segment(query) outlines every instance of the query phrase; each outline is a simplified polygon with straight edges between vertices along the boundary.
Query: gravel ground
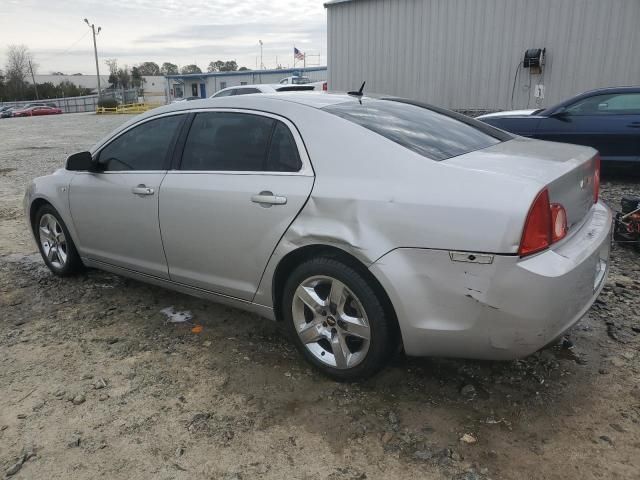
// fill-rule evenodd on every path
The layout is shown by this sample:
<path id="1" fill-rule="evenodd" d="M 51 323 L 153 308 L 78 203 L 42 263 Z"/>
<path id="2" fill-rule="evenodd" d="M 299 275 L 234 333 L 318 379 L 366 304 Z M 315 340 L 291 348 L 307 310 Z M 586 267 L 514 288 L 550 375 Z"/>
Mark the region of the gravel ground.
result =
<path id="1" fill-rule="evenodd" d="M 570 332 L 573 348 L 556 346 L 519 361 L 505 362 L 397 358 L 390 367 L 369 381 L 350 385 L 334 383 L 310 370 L 272 321 L 95 270 L 73 279 L 57 279 L 46 270 L 27 231 L 21 209 L 22 192 L 30 179 L 60 167 L 68 154 L 85 149 L 124 120 L 125 116 L 68 115 L 53 117 L 0 120 L 0 389 L 0 473 L 26 479 L 78 478 L 141 479 L 382 479 L 636 479 L 640 477 L 640 295 L 640 258 L 637 252 L 617 246 L 612 253 L 612 268 L 603 294 L 585 318 Z M 637 181 L 613 178 L 603 182 L 603 197 L 615 208 L 622 193 L 640 193 Z M 193 323 L 204 327 L 200 335 L 192 332 L 190 324 L 169 324 L 159 310 L 171 306 L 194 313 Z"/>

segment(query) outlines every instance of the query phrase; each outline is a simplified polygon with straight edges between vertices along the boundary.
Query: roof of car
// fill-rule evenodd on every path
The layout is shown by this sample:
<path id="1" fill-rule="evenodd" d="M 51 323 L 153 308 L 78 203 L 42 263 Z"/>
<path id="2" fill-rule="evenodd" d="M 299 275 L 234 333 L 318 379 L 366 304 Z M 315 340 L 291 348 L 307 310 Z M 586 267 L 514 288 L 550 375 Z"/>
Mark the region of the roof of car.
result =
<path id="1" fill-rule="evenodd" d="M 257 84 L 239 85 L 227 87 L 218 91 L 209 98 L 211 98 L 220 93 L 220 92 L 232 90 L 254 88 L 260 90 L 264 93 L 266 93 L 265 90 L 271 92 L 271 91 L 275 92 L 282 88 L 293 89 L 299 88 L 300 90 L 304 90 L 309 88 L 310 84 L 286 84 L 275 83 L 271 84 Z"/>
<path id="2" fill-rule="evenodd" d="M 608 87 L 595 89 L 588 91 L 584 92 L 582 95 L 598 93 L 604 93 L 602 94 L 611 93 L 631 93 L 640 92 L 640 86 L 618 86 L 616 87 Z"/>
<path id="3" fill-rule="evenodd" d="M 243 85 L 237 85 L 224 88 L 220 90 L 215 93 L 210 97 L 208 98 L 211 98 L 221 92 L 226 91 L 237 89 L 241 89 L 252 88 L 261 89 L 265 87 L 267 87 L 267 89 L 276 87 L 276 84 L 245 84 Z"/>
<path id="4" fill-rule="evenodd" d="M 316 110 L 332 105 L 348 102 L 357 102 L 359 98 L 346 94 L 308 91 L 304 92 L 287 92 L 232 96 L 228 96 L 216 98 L 210 98 L 174 103 L 155 108 L 136 116 L 123 124 L 102 141 L 95 145 L 94 150 L 108 138 L 112 137 L 130 126 L 146 119 L 169 113 L 195 110 L 199 109 L 220 108 L 255 110 L 278 114 L 288 109 L 286 104 L 294 104 Z"/>
<path id="5" fill-rule="evenodd" d="M 197 108 L 211 108 L 218 107 L 241 108 L 255 108 L 256 101 L 273 100 L 287 102 L 292 102 L 310 107 L 318 109 L 330 105 L 358 100 L 354 97 L 346 94 L 306 91 L 299 92 L 293 91 L 290 92 L 267 93 L 252 95 L 230 96 L 215 98 L 209 98 L 184 102 L 173 103 L 147 112 L 149 116 L 175 111 L 186 110 Z"/>

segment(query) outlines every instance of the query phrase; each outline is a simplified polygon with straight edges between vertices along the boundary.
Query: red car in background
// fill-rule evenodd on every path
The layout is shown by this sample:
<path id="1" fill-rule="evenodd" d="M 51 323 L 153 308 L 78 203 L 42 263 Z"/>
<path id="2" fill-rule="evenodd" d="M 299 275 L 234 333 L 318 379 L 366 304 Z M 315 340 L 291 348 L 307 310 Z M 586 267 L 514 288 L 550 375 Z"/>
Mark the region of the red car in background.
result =
<path id="1" fill-rule="evenodd" d="M 61 109 L 56 107 L 44 106 L 34 106 L 18 110 L 13 111 L 12 117 L 23 117 L 45 115 L 59 114 L 63 113 Z"/>

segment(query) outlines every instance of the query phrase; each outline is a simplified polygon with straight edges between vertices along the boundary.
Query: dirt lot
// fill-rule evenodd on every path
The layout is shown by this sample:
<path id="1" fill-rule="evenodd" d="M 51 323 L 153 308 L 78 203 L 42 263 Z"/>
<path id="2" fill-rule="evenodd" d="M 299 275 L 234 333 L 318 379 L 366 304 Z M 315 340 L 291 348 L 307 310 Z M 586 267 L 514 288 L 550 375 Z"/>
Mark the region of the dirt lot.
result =
<path id="1" fill-rule="evenodd" d="M 76 278 L 61 280 L 47 272 L 27 231 L 21 209 L 23 190 L 30 179 L 61 167 L 67 155 L 86 148 L 126 118 L 80 115 L 0 120 L 0 442 L 0 471 L 25 479 L 79 478 L 138 479 L 381 479 L 640 479 L 640 255 L 617 246 L 613 252 L 611 273 L 601 299 L 571 333 L 573 349 L 558 346 L 517 362 L 498 362 L 397 358 L 392 366 L 368 382 L 348 385 L 334 383 L 310 370 L 272 321 L 94 270 Z M 640 193 L 637 182 L 619 179 L 604 181 L 603 195 L 614 207 L 622 193 Z M 190 325 L 168 323 L 159 310 L 170 306 L 191 311 L 203 331 L 194 335 Z"/>

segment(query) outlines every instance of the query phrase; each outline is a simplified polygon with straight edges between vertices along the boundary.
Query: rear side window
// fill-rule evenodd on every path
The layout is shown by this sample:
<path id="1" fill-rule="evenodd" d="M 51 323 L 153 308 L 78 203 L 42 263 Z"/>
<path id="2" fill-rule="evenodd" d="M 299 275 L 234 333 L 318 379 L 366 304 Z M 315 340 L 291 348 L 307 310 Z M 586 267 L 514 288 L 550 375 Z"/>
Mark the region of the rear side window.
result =
<path id="1" fill-rule="evenodd" d="M 172 115 L 146 122 L 129 130 L 118 137 L 101 150 L 98 161 L 104 171 L 147 170 L 165 170 L 168 151 L 184 115 Z"/>
<path id="2" fill-rule="evenodd" d="M 301 164 L 295 142 L 287 126 L 281 122 L 268 117 L 241 113 L 215 112 L 204 112 L 196 115 L 190 128 L 183 152 L 181 170 L 230 171 L 270 171 L 291 172 L 300 170 Z"/>
<path id="3" fill-rule="evenodd" d="M 281 122 L 277 121 L 270 144 L 267 162 L 267 171 L 295 172 L 301 169 L 302 164 L 299 157 L 297 147 L 294 139 L 288 127 Z"/>
<path id="4" fill-rule="evenodd" d="M 220 91 L 213 96 L 214 98 L 230 96 L 234 94 L 235 90 L 236 89 L 230 89 L 228 90 Z"/>
<path id="5" fill-rule="evenodd" d="M 368 129 L 427 158 L 440 161 L 494 145 L 513 137 L 498 130 L 457 114 L 432 107 L 414 104 L 403 101 L 364 98 L 360 101 L 347 102 L 324 107 L 324 110 Z"/>

